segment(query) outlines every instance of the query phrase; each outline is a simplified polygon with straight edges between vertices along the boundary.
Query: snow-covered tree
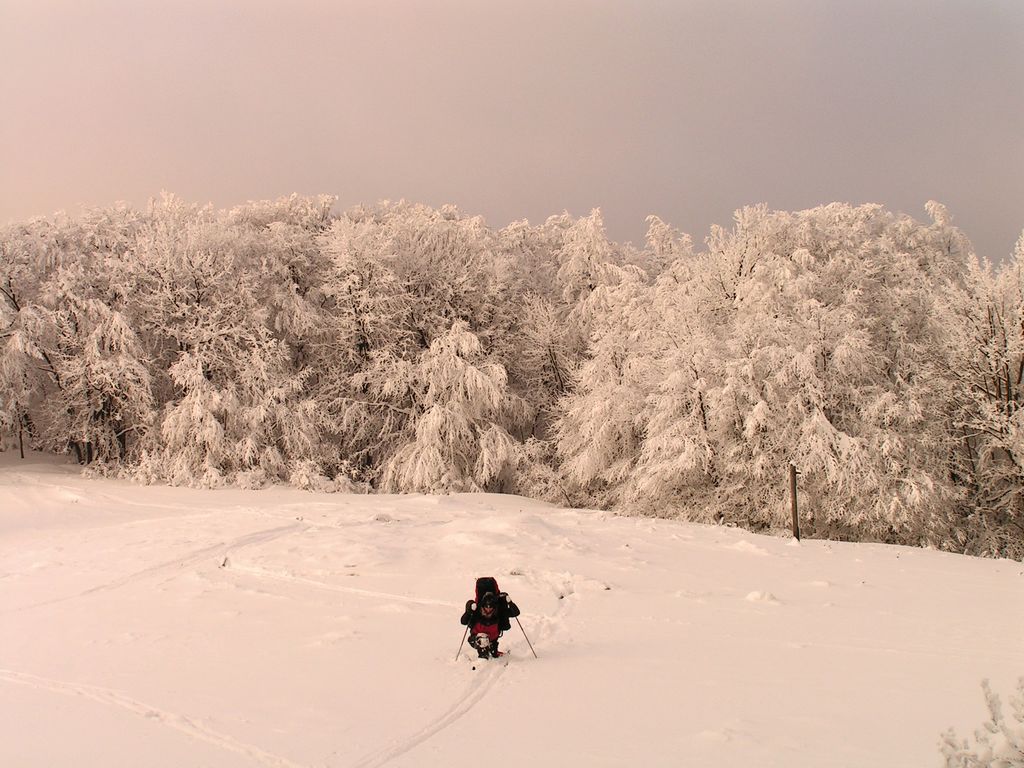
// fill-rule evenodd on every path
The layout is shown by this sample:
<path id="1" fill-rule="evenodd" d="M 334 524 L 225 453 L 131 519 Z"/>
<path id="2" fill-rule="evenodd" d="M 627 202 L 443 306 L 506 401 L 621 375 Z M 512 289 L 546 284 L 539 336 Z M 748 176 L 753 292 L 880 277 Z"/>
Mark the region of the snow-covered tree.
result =
<path id="1" fill-rule="evenodd" d="M 63 292 L 48 318 L 59 341 L 50 357 L 59 372 L 63 385 L 49 404 L 52 415 L 49 421 L 70 441 L 82 463 L 97 461 L 118 463 L 129 457 L 129 448 L 137 447 L 137 438 L 149 428 L 153 415 L 153 402 L 149 373 L 141 343 L 124 315 L 96 299 L 83 299 L 69 290 Z"/>
<path id="2" fill-rule="evenodd" d="M 300 367 L 308 362 L 309 344 L 314 343 L 325 323 L 325 298 L 323 285 L 331 276 L 330 259 L 320 248 L 320 237 L 331 226 L 334 197 L 322 196 L 310 198 L 293 195 L 273 201 L 251 202 L 228 211 L 223 223 L 238 235 L 240 242 L 235 245 L 245 249 L 245 268 L 258 273 L 256 302 L 267 309 L 266 321 L 275 338 L 285 341 L 296 356 L 295 364 Z"/>
<path id="3" fill-rule="evenodd" d="M 587 297 L 593 316 L 593 337 L 588 358 L 579 368 L 571 392 L 561 400 L 561 413 L 555 426 L 555 438 L 562 463 L 562 471 L 572 484 L 594 497 L 600 504 L 613 505 L 621 501 L 621 490 L 633 472 L 644 437 L 647 415 L 647 397 L 653 361 L 650 348 L 649 289 L 642 281 L 632 278 L 612 287 L 603 286 Z"/>
<path id="4" fill-rule="evenodd" d="M 59 215 L 54 221 L 37 220 L 3 233 L 3 316 L 6 342 L 0 367 L 7 396 L 4 420 L 30 429 L 39 445 L 60 451 L 73 449 L 84 464 L 97 459 L 117 462 L 126 457 L 130 434 L 146 429 L 151 413 L 148 379 L 144 353 L 125 314 L 124 262 L 139 218 L 127 207 L 89 210 L 77 219 Z"/>
<path id="5" fill-rule="evenodd" d="M 574 381 L 575 372 L 585 355 L 588 338 L 580 323 L 570 319 L 576 305 L 565 300 L 557 276 L 562 251 L 573 225 L 573 219 L 567 214 L 549 218 L 540 226 L 531 226 L 525 221 L 514 222 L 498 233 L 499 258 L 507 267 L 508 275 L 504 281 L 506 322 L 502 323 L 504 345 L 500 347 L 511 385 L 529 404 L 536 417 L 531 432 L 540 440 L 547 436 L 557 400 L 568 392 Z"/>
<path id="6" fill-rule="evenodd" d="M 941 306 L 945 310 L 948 333 L 943 348 L 947 354 L 940 359 L 938 371 L 956 381 L 954 401 L 946 415 L 953 445 L 953 468 L 955 480 L 969 498 L 951 523 L 956 544 L 970 553 L 1024 555 L 1024 392 L 1024 262 L 1024 236 L 1021 236 L 1012 259 L 1000 268 L 972 257 L 961 289 L 945 293 Z"/>
<path id="7" fill-rule="evenodd" d="M 623 491 L 623 499 L 633 510 L 649 514 L 663 514 L 682 509 L 688 518 L 711 521 L 719 513 L 712 502 L 717 502 L 722 480 L 720 469 L 722 445 L 715 430 L 719 423 L 711 409 L 710 389 L 716 381 L 717 351 L 722 345 L 721 329 L 702 310 L 694 294 L 697 288 L 693 272 L 702 266 L 690 254 L 675 261 L 661 276 L 650 293 L 648 342 L 652 378 L 646 404 L 645 437 L 637 459 L 637 466 Z"/>
<path id="8" fill-rule="evenodd" d="M 692 259 L 693 253 L 693 242 L 691 236 L 677 230 L 655 215 L 649 215 L 646 221 L 648 227 L 645 239 L 647 248 L 639 253 L 638 257 L 629 261 L 644 269 L 650 279 L 655 279 L 663 273 L 672 265 L 682 260 Z"/>
<path id="9" fill-rule="evenodd" d="M 37 220 L 24 224 L 13 224 L 0 229 L 0 345 L 0 429 L 17 436 L 20 446 L 24 451 L 24 433 L 36 434 L 33 413 L 45 399 L 45 391 L 59 388 L 59 381 L 45 350 L 39 345 L 41 329 L 37 304 L 42 284 L 49 273 L 46 242 L 47 222 Z"/>
<path id="10" fill-rule="evenodd" d="M 506 428 L 511 421 L 525 417 L 521 401 L 509 392 L 504 368 L 487 360 L 479 340 L 463 321 L 457 321 L 447 333 L 437 338 L 416 364 L 414 375 L 423 393 L 417 398 L 415 415 L 409 422 L 411 437 L 395 454 L 388 464 L 384 476 L 384 488 L 393 491 L 450 492 L 500 489 L 505 475 L 516 463 L 515 441 Z"/>
<path id="11" fill-rule="evenodd" d="M 796 214 L 776 213 L 761 207 L 739 210 L 734 231 L 713 231 L 707 255 L 677 259 L 653 288 L 630 301 L 620 300 L 595 323 L 594 343 L 577 392 L 566 401 L 566 415 L 560 423 L 559 445 L 569 477 L 582 484 L 603 478 L 606 498 L 621 506 L 639 504 L 663 514 L 672 510 L 694 518 L 773 528 L 785 525 L 786 466 L 797 463 L 811 529 L 820 535 L 928 538 L 942 509 L 955 495 L 943 471 L 949 459 L 944 427 L 929 417 L 929 406 L 944 402 L 944 384 L 927 375 L 928 354 L 942 332 L 930 319 L 932 295 L 943 287 L 945 276 L 902 247 L 907 223 L 877 208 L 835 205 Z"/>
<path id="12" fill-rule="evenodd" d="M 465 217 L 453 205 L 437 209 L 402 202 L 382 203 L 376 207 L 352 209 L 343 216 L 349 222 L 362 251 L 387 267 L 395 275 L 409 299 L 406 322 L 417 338 L 420 348 L 427 348 L 435 337 L 446 332 L 454 321 L 463 320 L 482 331 L 489 328 L 487 320 L 494 299 L 493 236 L 481 217 Z"/>
<path id="13" fill-rule="evenodd" d="M 333 436 L 350 473 L 374 475 L 403 438 L 413 398 L 412 363 L 421 348 L 419 336 L 410 323 L 412 300 L 382 254 L 377 224 L 347 215 L 335 220 L 320 241 L 320 247 L 330 266 L 322 287 L 325 317 L 321 333 L 311 347 L 310 366 L 313 372 L 313 389 L 331 419 Z"/>
<path id="14" fill-rule="evenodd" d="M 523 299 L 517 332 L 518 341 L 511 367 L 539 419 L 531 432 L 545 434 L 557 400 L 568 393 L 574 384 L 586 344 L 574 326 L 566 321 L 566 311 L 538 294 L 527 294 Z"/>
<path id="15" fill-rule="evenodd" d="M 322 458 L 324 419 L 317 402 L 305 395 L 305 375 L 296 369 L 288 342 L 274 335 L 299 334 L 302 323 L 292 315 L 288 328 L 275 324 L 274 304 L 266 300 L 267 252 L 252 242 L 256 235 L 237 211 L 226 218 L 167 197 L 151 206 L 149 226 L 139 235 L 137 252 L 140 292 L 135 312 L 155 344 L 155 354 L 163 363 L 169 379 L 161 424 L 138 475 L 144 479 L 162 479 L 184 484 L 217 484 L 228 480 L 258 485 L 266 480 L 287 480 L 294 462 Z"/>

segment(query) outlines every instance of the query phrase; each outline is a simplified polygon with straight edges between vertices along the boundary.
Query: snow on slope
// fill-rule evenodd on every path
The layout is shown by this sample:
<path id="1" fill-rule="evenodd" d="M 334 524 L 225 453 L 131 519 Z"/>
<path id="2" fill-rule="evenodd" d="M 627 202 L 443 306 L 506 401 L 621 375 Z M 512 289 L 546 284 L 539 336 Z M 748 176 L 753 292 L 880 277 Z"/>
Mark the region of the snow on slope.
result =
<path id="1" fill-rule="evenodd" d="M 986 717 L 979 684 L 984 676 L 1005 694 L 1024 671 L 1024 565 L 897 547 L 773 539 L 735 530 L 554 508 L 518 497 L 473 494 L 446 497 L 317 495 L 288 489 L 200 491 L 85 479 L 59 459 L 0 457 L 0 765 L 25 767 L 234 766 L 607 766 L 938 766 L 938 737 L 950 725 L 966 736 Z M 478 575 L 494 575 L 523 609 L 522 622 L 540 658 L 534 660 L 518 626 L 503 638 L 510 663 L 455 659 L 463 629 L 457 619 Z"/>

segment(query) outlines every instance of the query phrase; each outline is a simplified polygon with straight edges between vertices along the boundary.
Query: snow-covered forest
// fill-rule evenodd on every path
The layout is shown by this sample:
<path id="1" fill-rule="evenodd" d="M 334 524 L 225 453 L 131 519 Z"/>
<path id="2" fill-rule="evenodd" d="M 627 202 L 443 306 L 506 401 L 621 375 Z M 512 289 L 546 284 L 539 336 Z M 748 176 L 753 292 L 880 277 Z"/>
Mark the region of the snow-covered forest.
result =
<path id="1" fill-rule="evenodd" d="M 333 197 L 292 197 L 219 211 L 166 196 L 144 211 L 117 207 L 8 225 L 0 231 L 0 422 L 7 447 L 71 452 L 92 470 L 159 484 L 256 487 L 283 482 L 307 489 L 438 493 L 476 490 L 515 493 L 550 501 L 770 531 L 789 528 L 788 465 L 799 469 L 801 523 L 808 536 L 924 545 L 973 554 L 1024 556 L 1024 274 L 1024 238 L 1001 264 L 980 260 L 941 204 L 928 203 L 926 222 L 870 205 L 834 204 L 796 213 L 744 207 L 729 227 L 714 228 L 703 247 L 654 216 L 643 247 L 608 241 L 599 212 L 495 228 L 454 208 L 389 202 L 332 214 Z"/>

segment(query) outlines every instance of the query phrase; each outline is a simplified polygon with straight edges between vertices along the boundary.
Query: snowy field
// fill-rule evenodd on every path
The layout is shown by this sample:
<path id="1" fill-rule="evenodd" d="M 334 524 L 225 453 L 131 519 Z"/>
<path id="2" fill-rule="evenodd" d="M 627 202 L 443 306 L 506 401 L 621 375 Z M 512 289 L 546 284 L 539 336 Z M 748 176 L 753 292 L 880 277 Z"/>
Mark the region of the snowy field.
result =
<path id="1" fill-rule="evenodd" d="M 906 548 L 776 539 L 733 530 L 551 507 L 518 497 L 477 495 L 443 497 L 318 495 L 289 489 L 201 491 L 86 479 L 60 460 L 4 454 L 0 464 L 0 766 L 92 767 L 407 766 L 530 766 L 898 767 L 940 765 L 939 734 L 950 726 L 967 737 L 987 716 L 979 681 L 987 676 L 1004 699 L 1024 670 L 1024 565 Z M 523 609 L 522 623 L 540 658 L 534 659 L 518 625 L 503 637 L 509 663 L 455 657 L 463 630 L 457 621 L 477 575 L 493 575 Z"/>

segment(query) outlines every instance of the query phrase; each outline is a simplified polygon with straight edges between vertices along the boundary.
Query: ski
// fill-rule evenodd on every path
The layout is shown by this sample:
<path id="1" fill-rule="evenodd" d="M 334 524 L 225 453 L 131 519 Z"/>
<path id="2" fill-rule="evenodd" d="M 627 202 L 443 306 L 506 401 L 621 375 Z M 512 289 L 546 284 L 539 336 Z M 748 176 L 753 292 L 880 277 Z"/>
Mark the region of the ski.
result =
<path id="1" fill-rule="evenodd" d="M 482 667 L 491 666 L 500 666 L 505 667 L 509 665 L 510 655 L 507 651 L 501 651 L 497 657 L 489 657 L 485 658 L 479 657 L 472 660 L 472 670 L 477 670 L 478 665 Z"/>

